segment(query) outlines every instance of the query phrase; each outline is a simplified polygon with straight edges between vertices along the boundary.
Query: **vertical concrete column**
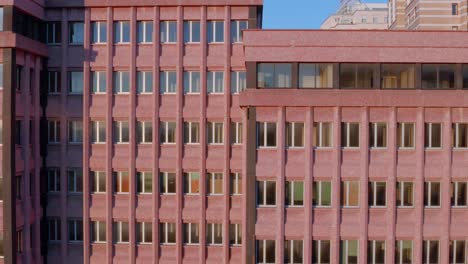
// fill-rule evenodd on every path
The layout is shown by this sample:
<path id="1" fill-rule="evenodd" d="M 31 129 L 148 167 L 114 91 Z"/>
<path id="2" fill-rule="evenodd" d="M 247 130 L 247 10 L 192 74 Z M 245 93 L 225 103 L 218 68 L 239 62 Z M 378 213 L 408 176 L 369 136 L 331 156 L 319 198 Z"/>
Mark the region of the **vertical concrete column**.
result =
<path id="1" fill-rule="evenodd" d="M 391 154 L 391 159 L 390 172 L 387 183 L 387 199 L 387 211 L 389 215 L 388 219 L 388 223 L 386 233 L 386 263 L 390 263 L 394 262 L 395 254 L 395 244 L 396 222 L 396 215 L 397 211 L 396 206 L 396 192 L 397 170 L 397 155 L 398 151 L 397 144 L 397 110 L 394 106 L 393 108 L 391 108 L 389 120 L 388 125 L 388 150 Z"/>
<path id="2" fill-rule="evenodd" d="M 282 263 L 284 259 L 284 249 L 285 227 L 285 207 L 284 202 L 285 192 L 284 188 L 285 184 L 285 160 L 286 156 L 285 143 L 285 137 L 286 107 L 278 107 L 277 110 L 277 153 L 279 162 L 278 167 L 278 173 L 276 176 L 276 205 L 277 222 L 278 220 L 277 226 L 279 230 L 276 234 L 276 263 Z"/>
<path id="3" fill-rule="evenodd" d="M 106 142 L 105 146 L 106 150 L 105 161 L 106 185 L 106 191 L 105 195 L 106 203 L 106 257 L 107 263 L 111 264 L 113 260 L 112 226 L 112 201 L 113 197 L 112 172 L 112 161 L 113 139 L 112 128 L 113 122 L 112 116 L 113 92 L 113 51 L 114 47 L 113 38 L 113 8 L 108 6 L 107 11 L 107 70 L 106 87 L 108 88 L 106 92 L 106 111 L 105 115 L 106 129 Z"/>
<path id="4" fill-rule="evenodd" d="M 332 189 L 335 189 L 335 186 L 340 186 L 341 170 L 341 111 L 342 111 L 341 107 L 335 107 L 333 115 L 333 123 L 332 127 L 333 131 L 333 164 L 335 164 L 333 170 Z M 340 247 L 340 224 L 341 212 L 339 204 L 340 198 L 340 192 L 333 192 L 332 201 L 332 209 L 334 213 L 334 217 L 332 225 L 332 229 L 334 232 L 330 240 L 331 244 L 331 263 L 339 263 Z"/>
<path id="5" fill-rule="evenodd" d="M 176 136 L 177 147 L 176 172 L 176 180 L 177 194 L 176 198 L 177 208 L 176 220 L 177 248 L 177 263 L 182 263 L 183 259 L 183 227 L 182 216 L 183 194 L 183 172 L 182 168 L 183 150 L 184 145 L 183 142 L 183 101 L 184 97 L 183 82 L 183 51 L 184 47 L 183 30 L 183 20 L 184 14 L 183 6 L 179 5 L 177 8 L 177 63 L 176 67 L 177 81 L 176 107 L 177 111 L 176 118 L 176 127 L 177 131 Z"/>
<path id="6" fill-rule="evenodd" d="M 32 117 L 31 110 L 31 98 L 30 94 L 31 90 L 30 83 L 32 64 L 31 66 L 32 55 L 24 55 L 24 63 L 21 78 L 21 96 L 24 107 L 23 126 L 21 143 L 23 148 L 23 157 L 24 165 L 22 191 L 23 196 L 22 197 L 23 225 L 24 250 L 23 259 L 26 263 L 30 263 L 31 259 L 30 234 L 31 212 L 31 199 L 29 191 L 31 162 L 30 121 Z"/>
<path id="7" fill-rule="evenodd" d="M 85 24 L 84 46 L 85 58 L 83 68 L 84 87 L 83 88 L 83 162 L 83 234 L 83 258 L 84 264 L 90 264 L 90 223 L 91 225 L 90 216 L 90 186 L 89 159 L 91 154 L 90 149 L 90 110 L 89 112 L 90 104 L 90 59 L 91 55 L 90 36 L 90 9 L 85 7 Z"/>
<path id="8" fill-rule="evenodd" d="M 422 259 L 422 246 L 423 234 L 424 212 L 424 184 L 425 180 L 424 169 L 424 158 L 425 154 L 424 149 L 424 108 L 418 106 L 417 111 L 417 117 L 415 126 L 416 134 L 416 141 L 415 141 L 417 161 L 416 167 L 415 190 L 415 194 L 416 200 L 415 204 L 416 220 L 415 226 L 416 230 L 413 245 L 413 259 L 416 264 L 421 263 Z"/>
<path id="9" fill-rule="evenodd" d="M 130 56 L 130 91 L 129 95 L 130 105 L 129 128 L 129 136 L 130 140 L 129 149 L 130 156 L 129 163 L 129 217 L 128 221 L 129 225 L 129 263 L 134 264 L 136 260 L 136 218 L 136 155 L 136 105 L 137 107 L 136 96 L 137 91 L 136 84 L 137 84 L 136 75 L 137 35 L 136 7 L 131 7 L 130 10 L 131 14 L 130 29 L 130 43 L 131 47 Z"/>
<path id="10" fill-rule="evenodd" d="M 305 124 L 305 162 L 304 185 L 304 204 L 305 220 L 304 245 L 303 249 L 304 253 L 304 257 L 303 259 L 305 264 L 310 264 L 312 259 L 312 226 L 312 191 L 313 177 L 314 155 L 314 151 L 312 141 L 313 136 L 314 112 L 312 107 L 307 108 Z"/>
<path id="11" fill-rule="evenodd" d="M 230 121 L 231 93 L 230 84 L 231 52 L 230 27 L 231 15 L 230 6 L 225 6 L 225 24 L 224 22 L 225 40 L 224 45 L 225 51 L 224 74 L 225 75 L 224 82 L 224 121 L 223 119 L 225 133 L 224 144 L 224 172 L 223 170 L 224 178 L 224 205 L 223 228 L 223 255 L 224 263 L 229 263 L 229 255 L 230 243 L 229 239 L 230 195 L 230 151 L 231 147 L 230 138 Z"/>
<path id="12" fill-rule="evenodd" d="M 360 155 L 361 161 L 360 168 L 361 166 L 360 189 L 360 202 L 361 200 L 360 209 L 360 234 L 359 245 L 358 249 L 360 253 L 358 254 L 360 263 L 366 263 L 367 259 L 368 223 L 369 216 L 368 216 L 370 212 L 367 200 L 368 196 L 369 170 L 369 111 L 368 107 L 361 108 L 360 133 Z M 339 187 L 334 189 L 339 191 Z"/>
<path id="13" fill-rule="evenodd" d="M 153 254 L 153 263 L 155 264 L 159 263 L 159 256 L 160 248 L 159 243 L 155 242 L 159 240 L 159 203 L 160 199 L 159 194 L 159 155 L 160 151 L 159 124 L 159 107 L 160 103 L 159 84 L 160 45 L 160 36 L 159 32 L 160 28 L 160 21 L 159 7 L 155 6 L 153 11 L 154 13 L 153 23 L 154 27 L 153 34 L 153 59 L 154 63 L 152 71 L 153 73 L 153 107 L 152 116 L 153 130 L 152 134 L 153 142 L 152 147 L 153 151 L 153 160 L 152 173 L 153 177 L 152 182 L 153 188 L 152 199 L 153 197 L 152 208 L 152 217 L 153 215 L 152 223 L 153 227 L 152 232 L 153 240 L 152 238 Z"/>
<path id="14" fill-rule="evenodd" d="M 452 167 L 452 140 L 451 136 L 452 128 L 452 109 L 448 107 L 445 111 L 444 119 L 442 125 L 442 147 L 444 158 L 444 163 L 441 187 L 441 191 L 442 199 L 441 206 L 445 217 L 442 231 L 442 235 L 440 239 L 439 245 L 440 259 L 439 258 L 440 263 L 449 263 L 449 250 L 451 223 L 451 195 L 450 188 L 451 190 Z"/>
<path id="15" fill-rule="evenodd" d="M 200 40 L 200 44 L 202 49 L 201 56 L 201 66 L 200 73 L 201 79 L 200 100 L 201 98 L 200 107 L 201 116 L 200 121 L 200 147 L 201 151 L 200 156 L 201 161 L 200 168 L 200 186 L 201 208 L 201 212 L 199 226 L 200 248 L 199 256 L 200 258 L 199 263 L 205 263 L 206 259 L 206 209 L 207 205 L 206 200 L 206 158 L 207 154 L 206 129 L 206 123 L 207 89 L 206 83 L 207 75 L 207 42 L 206 38 L 207 34 L 207 6 L 201 6 L 201 18 L 200 29 L 201 33 Z"/>

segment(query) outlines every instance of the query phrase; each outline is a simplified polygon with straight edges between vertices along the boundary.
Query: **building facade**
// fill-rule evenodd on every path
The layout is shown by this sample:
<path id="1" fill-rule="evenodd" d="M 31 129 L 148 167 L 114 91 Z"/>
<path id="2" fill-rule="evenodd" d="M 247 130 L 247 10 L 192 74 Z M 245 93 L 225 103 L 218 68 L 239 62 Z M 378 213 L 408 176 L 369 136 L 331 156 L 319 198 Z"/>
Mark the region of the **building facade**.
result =
<path id="1" fill-rule="evenodd" d="M 2 240 L 3 263 L 425 263 L 467 263 L 468 169 L 466 164 L 468 147 L 468 36 L 462 32 L 358 31 L 262 30 L 262 0 L 173 1 L 163 0 L 132 3 L 121 1 L 0 1 L 0 83 L 2 99 Z"/>
<path id="2" fill-rule="evenodd" d="M 464 31 L 468 30 L 468 2 L 459 0 L 451 1 L 436 0 L 438 1 L 412 0 L 389 0 L 389 28 L 392 29 L 428 30 L 460 30 Z"/>
<path id="3" fill-rule="evenodd" d="M 342 1 L 339 10 L 334 14 L 328 17 L 322 24 L 320 28 L 323 29 L 388 29 L 388 5 L 385 3 L 364 3 L 358 0 L 353 0 L 351 1 Z"/>

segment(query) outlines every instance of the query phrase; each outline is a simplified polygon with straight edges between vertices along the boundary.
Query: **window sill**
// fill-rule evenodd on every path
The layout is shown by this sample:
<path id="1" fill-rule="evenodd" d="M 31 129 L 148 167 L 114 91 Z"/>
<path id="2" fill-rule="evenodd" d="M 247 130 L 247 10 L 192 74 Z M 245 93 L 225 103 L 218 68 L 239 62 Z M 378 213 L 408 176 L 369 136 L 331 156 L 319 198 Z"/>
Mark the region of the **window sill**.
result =
<path id="1" fill-rule="evenodd" d="M 298 208 L 302 208 L 305 206 L 303 205 L 285 205 L 285 208 L 288 208 L 286 209 L 290 208 L 294 209 L 295 208 L 300 209 Z"/>
<path id="2" fill-rule="evenodd" d="M 130 42 L 114 42 L 114 44 L 113 42 L 114 46 L 130 46 Z"/>
<path id="3" fill-rule="evenodd" d="M 113 144 L 120 145 L 127 145 L 130 143 L 128 142 L 116 142 Z"/>
<path id="4" fill-rule="evenodd" d="M 174 46 L 178 43 L 176 42 L 160 42 L 160 45 L 165 46 L 163 45 Z"/>
<path id="5" fill-rule="evenodd" d="M 137 44 L 137 45 L 146 46 L 150 46 L 154 43 L 152 42 L 140 42 L 138 43 Z"/>
<path id="6" fill-rule="evenodd" d="M 453 147 L 453 149 L 452 147 L 453 151 L 467 151 L 468 149 L 468 148 L 458 147 Z"/>
<path id="7" fill-rule="evenodd" d="M 184 42 L 185 45 L 190 46 L 195 46 L 196 45 L 197 46 L 201 44 L 201 42 Z"/>
<path id="8" fill-rule="evenodd" d="M 267 147 L 268 146 L 264 146 L 260 147 L 257 147 L 257 150 L 276 150 L 277 148 L 277 146 Z"/>
<path id="9" fill-rule="evenodd" d="M 163 92 L 159 94 L 164 95 L 170 95 L 173 96 L 178 94 L 175 92 Z"/>
<path id="10" fill-rule="evenodd" d="M 208 143 L 209 146 L 222 146 L 225 144 L 223 143 Z"/>
<path id="11" fill-rule="evenodd" d="M 223 41 L 221 42 L 207 42 L 208 45 L 219 46 L 223 45 L 226 43 Z"/>
<path id="12" fill-rule="evenodd" d="M 201 195 L 198 193 L 184 193 L 184 197 L 195 197 Z"/>
<path id="13" fill-rule="evenodd" d="M 386 147 L 370 147 L 369 149 L 372 151 L 385 151 L 389 149 Z"/>
<path id="14" fill-rule="evenodd" d="M 160 193 L 161 196 L 174 196 L 177 194 L 175 193 Z"/>
<path id="15" fill-rule="evenodd" d="M 317 151 L 332 151 L 333 149 L 333 147 L 329 146 L 331 147 L 313 147 L 313 149 L 315 149 Z"/>
<path id="16" fill-rule="evenodd" d="M 107 143 L 105 142 L 92 142 L 91 145 L 104 145 Z"/>
<path id="17" fill-rule="evenodd" d="M 91 95 L 104 95 L 107 93 L 105 92 L 92 92 Z"/>
<path id="18" fill-rule="evenodd" d="M 468 207 L 468 206 L 451 206 L 451 208 L 456 210 L 459 209 L 467 209 Z"/>
<path id="19" fill-rule="evenodd" d="M 425 150 L 428 151 L 441 151 L 444 149 L 441 147 L 425 147 Z"/>
<path id="20" fill-rule="evenodd" d="M 345 209 L 358 209 L 361 207 L 359 206 L 343 206 L 340 208 Z"/>
<path id="21" fill-rule="evenodd" d="M 186 146 L 197 146 L 201 144 L 198 142 L 194 142 L 196 143 L 185 143 Z"/>
<path id="22" fill-rule="evenodd" d="M 441 206 L 424 206 L 424 209 L 431 209 L 429 210 L 434 209 L 441 209 Z"/>
<path id="23" fill-rule="evenodd" d="M 274 205 L 257 205 L 257 209 L 262 208 L 275 208 L 278 206 Z"/>
<path id="24" fill-rule="evenodd" d="M 330 209 L 333 207 L 331 206 L 311 206 L 315 209 Z"/>
<path id="25" fill-rule="evenodd" d="M 160 144 L 163 146 L 174 146 L 177 144 L 174 142 L 167 143 L 165 142 L 161 142 Z"/>
<path id="26" fill-rule="evenodd" d="M 201 244 L 197 243 L 185 243 L 184 246 L 198 246 Z"/>
<path id="27" fill-rule="evenodd" d="M 140 96 L 152 95 L 154 93 L 152 92 L 139 92 L 141 93 L 136 93 Z"/>
<path id="28" fill-rule="evenodd" d="M 200 94 L 200 92 L 188 92 L 183 94 L 187 95 L 185 96 L 199 96 Z"/>
<path id="29" fill-rule="evenodd" d="M 94 42 L 96 43 L 91 43 L 92 46 L 106 46 L 107 44 L 107 42 Z"/>
<path id="30" fill-rule="evenodd" d="M 207 242 L 207 246 L 210 247 L 221 247 L 224 245 L 222 244 L 208 244 Z"/>
<path id="31" fill-rule="evenodd" d="M 397 206 L 397 209 L 414 209 L 414 206 Z"/>
<path id="32" fill-rule="evenodd" d="M 142 143 L 137 143 L 137 145 L 148 146 L 152 145 L 153 142 L 140 142 Z"/>
<path id="33" fill-rule="evenodd" d="M 360 149 L 360 147 L 341 147 L 342 151 L 359 151 Z"/>
<path id="34" fill-rule="evenodd" d="M 138 196 L 142 195 L 140 196 L 149 196 L 153 194 L 154 193 L 145 193 L 147 192 L 144 193 L 140 192 L 139 194 L 137 191 L 136 195 Z"/>
<path id="35" fill-rule="evenodd" d="M 306 148 L 303 146 L 290 146 L 285 148 L 288 150 L 302 150 Z"/>
<path id="36" fill-rule="evenodd" d="M 403 151 L 413 151 L 417 148 L 413 147 L 398 147 L 399 152 L 400 150 Z"/>
<path id="37" fill-rule="evenodd" d="M 386 206 L 369 206 L 369 209 L 385 209 L 388 207 Z"/>
<path id="38" fill-rule="evenodd" d="M 216 193 L 212 194 L 207 194 L 209 193 L 205 194 L 209 197 L 220 197 L 224 195 L 223 193 L 219 194 Z"/>

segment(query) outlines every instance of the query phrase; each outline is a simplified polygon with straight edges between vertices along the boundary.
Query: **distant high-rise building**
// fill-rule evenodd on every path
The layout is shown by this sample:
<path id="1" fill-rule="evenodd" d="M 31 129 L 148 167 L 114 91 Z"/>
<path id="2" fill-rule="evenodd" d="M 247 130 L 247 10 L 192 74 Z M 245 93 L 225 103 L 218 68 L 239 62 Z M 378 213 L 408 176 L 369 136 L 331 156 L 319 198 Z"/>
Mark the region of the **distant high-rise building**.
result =
<path id="1" fill-rule="evenodd" d="M 341 0 L 340 7 L 336 13 L 328 17 L 321 25 L 321 29 L 388 29 L 388 6 L 384 3 L 363 3 L 359 0 Z"/>
<path id="2" fill-rule="evenodd" d="M 389 0 L 389 7 L 388 11 L 389 23 L 389 29 L 396 29 L 423 30 L 468 30 L 468 16 L 467 12 L 468 4 L 466 0 L 455 0 L 451 1 L 443 0 L 434 0 L 430 1 L 416 0 L 411 1 L 405 0 Z"/>

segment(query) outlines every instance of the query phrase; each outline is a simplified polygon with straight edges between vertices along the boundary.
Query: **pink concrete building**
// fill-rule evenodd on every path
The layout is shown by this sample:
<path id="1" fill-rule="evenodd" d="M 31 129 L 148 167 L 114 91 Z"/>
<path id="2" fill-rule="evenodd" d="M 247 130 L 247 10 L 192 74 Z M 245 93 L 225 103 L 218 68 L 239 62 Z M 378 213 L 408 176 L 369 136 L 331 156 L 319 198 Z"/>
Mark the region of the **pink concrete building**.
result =
<path id="1" fill-rule="evenodd" d="M 111 1 L 101 0 L 0 1 L 0 90 L 2 106 L 2 182 L 0 262 L 7 263 L 414 263 L 467 263 L 468 171 L 467 163 L 468 139 L 468 36 L 461 32 L 354 31 L 304 31 L 262 30 L 262 0 Z"/>

